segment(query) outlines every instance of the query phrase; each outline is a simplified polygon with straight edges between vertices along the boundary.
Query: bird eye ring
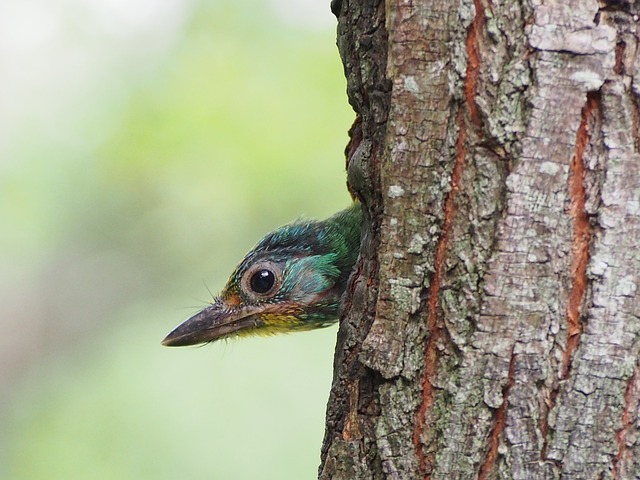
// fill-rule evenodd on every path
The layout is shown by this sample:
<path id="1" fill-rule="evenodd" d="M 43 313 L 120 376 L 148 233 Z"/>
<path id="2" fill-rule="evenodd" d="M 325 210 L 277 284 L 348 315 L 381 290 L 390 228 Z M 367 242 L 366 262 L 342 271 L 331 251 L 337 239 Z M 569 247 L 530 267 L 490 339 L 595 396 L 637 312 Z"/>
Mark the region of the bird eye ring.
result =
<path id="1" fill-rule="evenodd" d="M 247 293 L 259 296 L 268 296 L 275 291 L 280 281 L 280 277 L 279 270 L 274 265 L 269 262 L 254 266 L 246 273 L 243 279 L 243 283 L 244 289 Z"/>

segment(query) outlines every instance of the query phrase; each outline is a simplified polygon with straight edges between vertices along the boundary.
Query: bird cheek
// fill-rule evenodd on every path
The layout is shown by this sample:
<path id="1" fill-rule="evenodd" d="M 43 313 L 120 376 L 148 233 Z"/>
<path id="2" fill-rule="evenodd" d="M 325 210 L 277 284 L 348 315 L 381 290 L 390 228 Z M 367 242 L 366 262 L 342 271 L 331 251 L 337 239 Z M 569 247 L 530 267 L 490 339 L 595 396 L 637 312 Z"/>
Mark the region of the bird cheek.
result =
<path id="1" fill-rule="evenodd" d="M 305 271 L 296 278 L 295 282 L 291 287 L 289 295 L 289 299 L 294 302 L 302 304 L 308 304 L 314 301 L 319 296 L 333 287 L 334 283 L 331 279 L 322 274 L 315 271 Z"/>

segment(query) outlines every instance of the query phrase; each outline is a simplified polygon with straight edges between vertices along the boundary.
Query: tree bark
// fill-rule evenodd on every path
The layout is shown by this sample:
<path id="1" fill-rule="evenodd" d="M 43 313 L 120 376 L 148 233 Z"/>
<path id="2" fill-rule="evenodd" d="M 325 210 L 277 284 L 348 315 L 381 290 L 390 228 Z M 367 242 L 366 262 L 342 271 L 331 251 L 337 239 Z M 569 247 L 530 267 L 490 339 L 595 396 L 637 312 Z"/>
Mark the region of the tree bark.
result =
<path id="1" fill-rule="evenodd" d="M 455 2 L 428 0 L 334 0 L 331 7 L 338 18 L 338 47 L 345 66 L 349 99 L 357 114 L 347 151 L 348 185 L 365 207 L 367 223 L 360 257 L 346 294 L 336 350 L 319 479 L 333 479 L 640 478 L 638 346 L 640 330 L 640 166 L 638 124 L 640 83 L 636 81 L 639 5 L 632 1 L 554 0 L 462 0 Z"/>

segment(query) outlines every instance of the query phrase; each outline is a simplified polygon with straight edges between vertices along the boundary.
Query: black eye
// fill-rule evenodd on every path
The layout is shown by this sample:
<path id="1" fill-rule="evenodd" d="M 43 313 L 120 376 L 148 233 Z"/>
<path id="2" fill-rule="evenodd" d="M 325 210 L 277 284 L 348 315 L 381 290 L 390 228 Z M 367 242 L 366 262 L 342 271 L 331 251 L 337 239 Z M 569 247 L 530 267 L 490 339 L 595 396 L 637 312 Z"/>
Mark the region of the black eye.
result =
<path id="1" fill-rule="evenodd" d="M 256 272 L 251 276 L 250 283 L 251 288 L 255 293 L 264 294 L 270 291 L 273 287 L 275 283 L 276 279 L 275 274 L 271 270 L 265 269 L 261 269 Z"/>

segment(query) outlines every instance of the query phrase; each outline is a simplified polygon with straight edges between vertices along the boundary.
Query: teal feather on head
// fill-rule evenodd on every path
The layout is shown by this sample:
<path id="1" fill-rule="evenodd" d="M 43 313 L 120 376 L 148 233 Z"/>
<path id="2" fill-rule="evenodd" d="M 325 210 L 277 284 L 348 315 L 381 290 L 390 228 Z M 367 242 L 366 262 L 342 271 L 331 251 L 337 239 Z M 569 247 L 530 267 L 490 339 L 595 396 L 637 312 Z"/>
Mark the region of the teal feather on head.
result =
<path id="1" fill-rule="evenodd" d="M 336 321 L 339 304 L 349 276 L 359 253 L 362 212 L 359 202 L 323 221 L 298 221 L 280 228 L 266 235 L 245 257 L 233 273 L 220 295 L 211 304 L 176 328 L 163 340 L 163 344 L 169 346 L 189 345 L 208 342 L 227 337 L 306 330 L 328 326 Z"/>

